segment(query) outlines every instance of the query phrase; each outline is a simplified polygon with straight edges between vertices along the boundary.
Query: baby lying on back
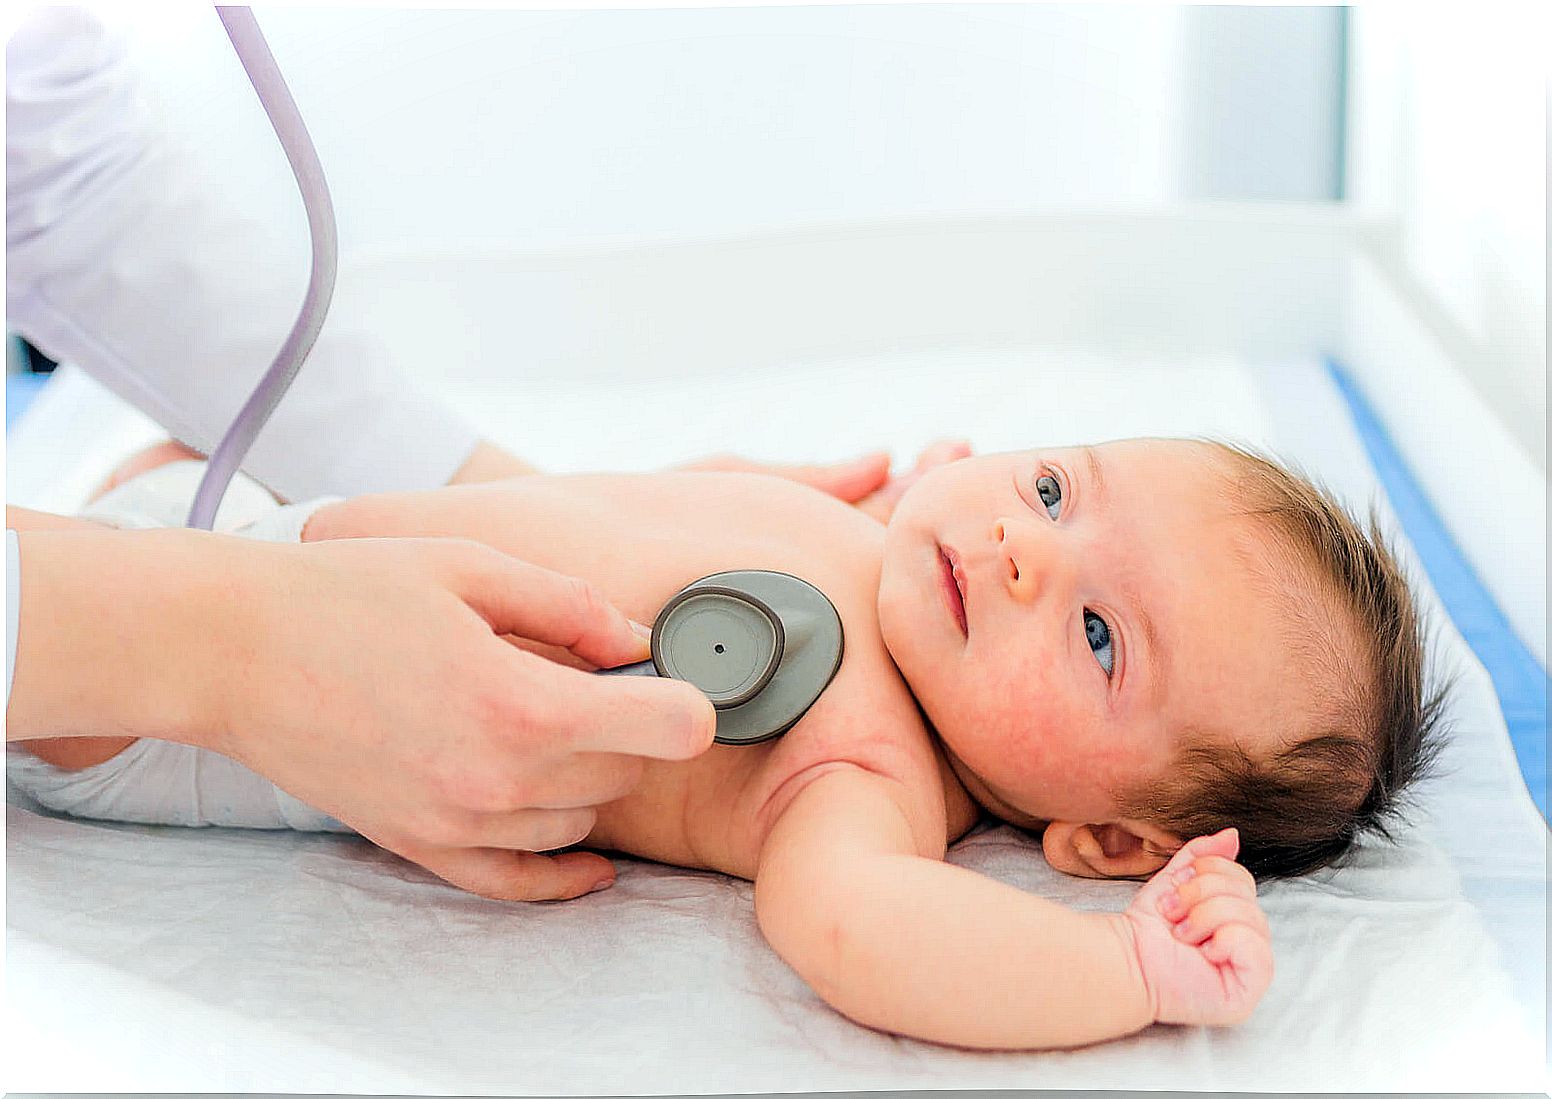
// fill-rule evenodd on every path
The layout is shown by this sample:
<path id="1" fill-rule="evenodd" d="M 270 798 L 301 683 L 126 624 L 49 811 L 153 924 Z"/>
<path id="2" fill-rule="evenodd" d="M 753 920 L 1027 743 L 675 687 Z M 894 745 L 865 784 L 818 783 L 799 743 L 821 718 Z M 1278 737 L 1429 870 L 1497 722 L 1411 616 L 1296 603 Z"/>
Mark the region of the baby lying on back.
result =
<path id="1" fill-rule="evenodd" d="M 288 527 L 307 540 L 404 535 L 466 537 L 590 582 L 631 617 L 646 622 L 684 585 L 725 569 L 769 569 L 798 575 L 827 593 L 845 625 L 845 658 L 831 686 L 783 738 L 748 747 L 716 746 L 692 762 L 649 762 L 633 793 L 601 807 L 589 832 L 556 840 L 753 879 L 758 923 L 772 946 L 828 1003 L 860 1023 L 919 1038 L 982 1049 L 1069 1046 L 1118 1037 L 1157 1021 L 1230 1025 L 1247 1017 L 1272 979 L 1272 950 L 1254 879 L 1300 874 L 1335 862 L 1366 828 L 1382 833 L 1396 796 L 1430 757 L 1436 703 L 1423 700 L 1421 632 L 1404 579 L 1375 531 L 1363 532 L 1324 494 L 1262 457 L 1216 443 L 1147 439 L 969 458 L 932 470 L 901 497 L 886 523 L 809 488 L 752 473 L 545 476 L 307 506 Z M 945 862 L 945 851 L 985 813 L 1038 835 L 1047 861 L 1069 875 L 1148 879 L 1125 913 L 1080 913 Z M 86 769 L 99 782 L 125 754 L 118 743 Z M 575 664 L 570 655 L 527 642 L 524 647 Z"/>

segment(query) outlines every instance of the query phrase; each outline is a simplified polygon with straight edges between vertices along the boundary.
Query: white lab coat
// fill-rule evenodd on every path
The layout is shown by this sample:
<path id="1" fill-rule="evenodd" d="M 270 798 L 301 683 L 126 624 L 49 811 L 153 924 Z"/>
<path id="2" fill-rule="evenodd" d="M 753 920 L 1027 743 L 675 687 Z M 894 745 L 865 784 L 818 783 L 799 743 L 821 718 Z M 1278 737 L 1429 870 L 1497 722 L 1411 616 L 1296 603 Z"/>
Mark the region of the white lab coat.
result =
<path id="1" fill-rule="evenodd" d="M 205 165 L 168 139 L 142 101 L 124 40 L 86 11 L 45 7 L 30 15 L 6 45 L 6 324 L 57 360 L 73 362 L 195 449 L 210 453 L 281 344 L 299 309 L 308 274 L 263 222 L 225 204 L 219 165 Z M 446 483 L 478 442 L 471 427 L 438 402 L 416 391 L 395 368 L 383 343 L 330 319 L 295 382 L 247 455 L 243 470 L 288 500 L 426 487 Z M 7 531 L 7 699 L 14 673 L 20 602 L 19 556 L 15 535 Z"/>
<path id="2" fill-rule="evenodd" d="M 76 364 L 194 448 L 209 453 L 277 351 L 298 312 L 309 272 L 262 221 L 224 203 L 220 164 L 206 164 L 165 135 L 142 99 L 124 40 L 87 11 L 47 7 L 28 16 L 7 45 L 6 270 L 7 325 L 54 358 Z M 245 460 L 243 470 L 286 499 L 427 487 L 446 483 L 478 441 L 472 428 L 443 405 L 416 390 L 397 369 L 382 341 L 329 319 L 300 374 Z"/>

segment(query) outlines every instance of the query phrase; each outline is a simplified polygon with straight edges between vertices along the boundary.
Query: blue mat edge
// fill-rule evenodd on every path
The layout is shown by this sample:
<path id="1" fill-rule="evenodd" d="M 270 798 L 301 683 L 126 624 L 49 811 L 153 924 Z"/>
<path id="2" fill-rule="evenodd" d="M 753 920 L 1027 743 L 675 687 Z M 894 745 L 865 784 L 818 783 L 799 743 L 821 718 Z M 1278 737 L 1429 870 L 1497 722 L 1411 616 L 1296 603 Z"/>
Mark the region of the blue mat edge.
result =
<path id="1" fill-rule="evenodd" d="M 1543 819 L 1547 820 L 1547 699 L 1552 682 L 1545 668 L 1516 633 L 1509 620 L 1465 556 L 1419 484 L 1377 413 L 1351 375 L 1336 359 L 1328 356 L 1324 364 L 1347 405 L 1355 428 L 1392 505 L 1447 612 L 1491 677 L 1525 783 Z"/>

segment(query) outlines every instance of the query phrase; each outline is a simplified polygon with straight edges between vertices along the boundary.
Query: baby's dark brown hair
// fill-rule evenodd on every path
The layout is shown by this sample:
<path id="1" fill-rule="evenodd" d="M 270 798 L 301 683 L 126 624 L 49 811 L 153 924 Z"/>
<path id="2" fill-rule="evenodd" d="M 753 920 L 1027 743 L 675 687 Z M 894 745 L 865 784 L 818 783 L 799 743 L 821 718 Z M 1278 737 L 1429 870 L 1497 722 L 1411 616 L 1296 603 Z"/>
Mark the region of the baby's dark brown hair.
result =
<path id="1" fill-rule="evenodd" d="M 1448 684 L 1428 689 L 1424 631 L 1411 591 L 1372 511 L 1365 531 L 1327 491 L 1275 461 L 1246 448 L 1218 441 L 1201 441 L 1224 473 L 1230 510 L 1262 526 L 1269 559 L 1252 563 L 1282 606 L 1286 641 L 1295 660 L 1318 676 L 1313 726 L 1284 730 L 1284 745 L 1267 758 L 1255 758 L 1243 748 L 1187 736 L 1165 783 L 1123 798 L 1123 810 L 1186 839 L 1234 825 L 1240 833 L 1240 861 L 1260 880 L 1293 877 L 1339 863 L 1364 833 L 1394 842 L 1393 826 L 1404 818 L 1401 794 L 1433 770 L 1444 734 L 1440 716 Z"/>

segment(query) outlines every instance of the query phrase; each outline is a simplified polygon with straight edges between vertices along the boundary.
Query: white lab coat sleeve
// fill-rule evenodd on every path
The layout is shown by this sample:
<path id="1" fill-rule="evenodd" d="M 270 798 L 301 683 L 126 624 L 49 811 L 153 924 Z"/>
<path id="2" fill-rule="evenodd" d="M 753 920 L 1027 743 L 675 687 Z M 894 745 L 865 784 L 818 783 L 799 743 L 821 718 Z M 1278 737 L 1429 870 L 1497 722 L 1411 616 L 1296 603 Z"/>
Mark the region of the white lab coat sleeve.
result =
<path id="1" fill-rule="evenodd" d="M 305 235 L 298 244 L 246 212 L 223 205 L 219 169 L 172 141 L 143 92 L 123 37 L 83 10 L 45 8 L 28 17 L 7 45 L 6 224 L 8 325 L 54 358 L 75 363 L 192 447 L 209 454 L 279 348 L 300 307 L 308 277 Z M 244 470 L 286 499 L 429 487 L 446 482 L 473 450 L 478 436 L 468 424 L 400 375 L 384 342 L 330 318 L 297 379 L 244 462 Z"/>

